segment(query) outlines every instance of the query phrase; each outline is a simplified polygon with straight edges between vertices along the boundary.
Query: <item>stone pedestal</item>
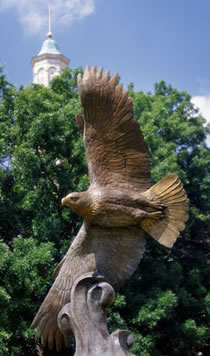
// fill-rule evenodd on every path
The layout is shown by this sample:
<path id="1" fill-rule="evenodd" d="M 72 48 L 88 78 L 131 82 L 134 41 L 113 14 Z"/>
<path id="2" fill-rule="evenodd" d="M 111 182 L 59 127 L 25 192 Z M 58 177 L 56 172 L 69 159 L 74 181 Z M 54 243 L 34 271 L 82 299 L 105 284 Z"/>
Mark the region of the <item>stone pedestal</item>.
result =
<path id="1" fill-rule="evenodd" d="M 75 356 L 135 356 L 129 352 L 129 348 L 133 345 L 134 341 L 133 336 L 124 330 L 117 330 L 110 335 L 107 327 L 106 312 L 106 308 L 112 304 L 115 296 L 114 290 L 112 287 L 103 276 L 96 273 L 88 273 L 79 277 L 74 283 L 71 294 L 71 303 L 65 305 L 58 315 L 58 324 L 61 331 L 65 337 L 70 337 L 73 331 L 76 341 L 76 347 Z"/>

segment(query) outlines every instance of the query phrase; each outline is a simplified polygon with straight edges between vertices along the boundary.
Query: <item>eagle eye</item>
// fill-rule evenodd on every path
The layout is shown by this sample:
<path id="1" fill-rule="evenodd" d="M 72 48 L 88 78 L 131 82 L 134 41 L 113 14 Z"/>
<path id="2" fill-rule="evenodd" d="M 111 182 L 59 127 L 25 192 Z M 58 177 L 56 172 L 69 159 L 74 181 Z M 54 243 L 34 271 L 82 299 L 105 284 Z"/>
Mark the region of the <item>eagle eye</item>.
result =
<path id="1" fill-rule="evenodd" d="M 73 202 L 77 202 L 79 198 L 80 197 L 71 197 L 71 199 Z"/>

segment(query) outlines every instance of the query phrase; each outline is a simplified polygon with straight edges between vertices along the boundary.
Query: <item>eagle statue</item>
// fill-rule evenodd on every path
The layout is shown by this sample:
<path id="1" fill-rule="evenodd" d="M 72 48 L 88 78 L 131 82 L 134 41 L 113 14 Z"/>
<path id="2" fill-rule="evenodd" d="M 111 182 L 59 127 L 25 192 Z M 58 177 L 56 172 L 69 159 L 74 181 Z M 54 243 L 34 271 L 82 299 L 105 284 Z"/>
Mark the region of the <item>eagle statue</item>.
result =
<path id="1" fill-rule="evenodd" d="M 87 160 L 90 185 L 87 191 L 70 193 L 62 199 L 62 205 L 70 208 L 83 218 L 83 224 L 65 256 L 56 269 L 54 282 L 33 321 L 32 327 L 37 328 L 36 338 L 44 348 L 47 344 L 50 350 L 56 345 L 57 350 L 62 349 L 63 337 L 57 323 L 57 316 L 64 305 L 70 302 L 71 289 L 74 282 L 82 274 L 95 271 L 105 276 L 116 292 L 136 269 L 143 255 L 145 243 L 146 232 L 164 246 L 171 248 L 183 229 L 188 218 L 188 207 L 186 194 L 180 181 L 176 174 L 170 174 L 150 188 L 150 175 L 151 165 L 147 146 L 145 142 L 138 123 L 133 115 L 132 100 L 123 89 L 122 84 L 118 84 L 119 79 L 117 73 L 111 78 L 108 70 L 103 76 L 103 69 L 87 67 L 83 75 L 78 74 L 78 88 L 81 101 L 84 111 L 84 116 L 77 115 L 77 124 L 83 136 Z M 68 347 L 69 339 L 64 342 Z"/>

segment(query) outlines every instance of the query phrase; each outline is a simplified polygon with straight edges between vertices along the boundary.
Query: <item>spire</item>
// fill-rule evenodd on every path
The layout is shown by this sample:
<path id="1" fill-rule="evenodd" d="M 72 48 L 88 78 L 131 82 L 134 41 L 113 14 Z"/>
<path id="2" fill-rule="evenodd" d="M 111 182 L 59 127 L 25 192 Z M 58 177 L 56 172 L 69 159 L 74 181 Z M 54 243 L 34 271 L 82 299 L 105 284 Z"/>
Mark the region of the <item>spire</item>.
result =
<path id="1" fill-rule="evenodd" d="M 33 70 L 33 83 L 45 85 L 47 87 L 49 87 L 50 82 L 54 76 L 59 76 L 62 72 L 69 64 L 69 59 L 63 56 L 58 47 L 56 43 L 52 37 L 51 26 L 51 7 L 49 4 L 48 21 L 48 30 L 47 39 L 43 42 L 42 47 L 40 51 L 37 56 L 33 57 L 31 63 Z"/>
<path id="2" fill-rule="evenodd" d="M 49 9 L 48 14 L 48 32 L 47 36 L 50 38 L 52 38 L 51 25 L 51 6 L 49 3 L 49 7 L 48 11 Z"/>

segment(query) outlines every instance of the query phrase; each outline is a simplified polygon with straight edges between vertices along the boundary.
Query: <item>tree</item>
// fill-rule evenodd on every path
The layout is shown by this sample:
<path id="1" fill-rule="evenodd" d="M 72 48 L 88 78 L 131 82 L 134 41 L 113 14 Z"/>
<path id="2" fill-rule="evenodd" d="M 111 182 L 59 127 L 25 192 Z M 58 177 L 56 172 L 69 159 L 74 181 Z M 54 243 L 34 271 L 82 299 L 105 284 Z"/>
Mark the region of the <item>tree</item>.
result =
<path id="1" fill-rule="evenodd" d="M 76 87 L 76 75 L 81 69 L 75 71 L 67 69 L 60 77 L 54 78 L 50 88 L 34 85 L 17 89 L 7 82 L 1 71 L 0 78 L 0 180 L 1 184 L 0 195 L 0 277 L 3 282 L 0 288 L 0 349 L 3 355 L 35 355 L 34 332 L 30 328 L 30 324 L 52 281 L 51 276 L 56 265 L 61 259 L 79 228 L 81 223 L 79 217 L 67 209 L 61 209 L 60 199 L 72 191 L 85 190 L 88 184 L 87 172 L 83 144 L 75 122 L 75 114 L 82 113 Z M 154 183 L 170 172 L 176 172 L 184 183 L 190 202 L 190 219 L 184 232 L 172 250 L 168 250 L 149 238 L 143 260 L 133 277 L 118 294 L 110 313 L 110 329 L 123 328 L 128 329 L 135 335 L 136 341 L 134 352 L 140 356 L 180 355 L 194 356 L 198 350 L 208 355 L 210 348 L 210 306 L 209 257 L 210 249 L 208 232 L 209 216 L 209 199 L 208 195 L 209 173 L 207 162 L 209 158 L 209 150 L 204 142 L 208 130 L 203 119 L 194 108 L 187 93 L 179 91 L 162 81 L 155 85 L 154 94 L 137 92 L 130 85 L 130 94 L 133 98 L 135 115 L 139 121 L 148 144 L 153 165 L 152 178 Z"/>
<path id="2" fill-rule="evenodd" d="M 0 233 L 3 262 L 0 267 L 0 274 L 4 280 L 1 291 L 0 302 L 3 308 L 0 336 L 2 341 L 2 349 L 5 353 L 17 355 L 35 354 L 34 343 L 34 333 L 29 327 L 35 313 L 50 285 L 52 272 L 76 234 L 80 225 L 80 218 L 71 212 L 61 208 L 61 198 L 71 191 L 86 189 L 88 180 L 82 140 L 76 126 L 75 114 L 82 112 L 75 87 L 77 74 L 81 69 L 73 71 L 67 69 L 60 78 L 55 78 L 50 89 L 38 85 L 34 85 L 19 89 L 10 98 L 11 115 L 2 116 L 2 121 L 7 129 L 2 130 L 9 133 L 2 138 L 2 156 L 7 163 L 6 167 L 1 167 L 1 197 L 0 208 L 2 213 Z M 4 112 L 8 112 L 5 102 L 5 96 L 10 88 L 9 84 L 5 80 L 1 104 Z"/>
<path id="3" fill-rule="evenodd" d="M 149 148 L 152 161 L 152 179 L 154 183 L 169 173 L 174 172 L 178 174 L 184 184 L 190 202 L 190 218 L 181 238 L 177 241 L 172 251 L 165 249 L 149 238 L 144 258 L 135 274 L 116 301 L 112 318 L 117 324 L 124 328 L 128 328 L 136 334 L 136 345 L 134 349 L 136 353 L 142 356 L 157 355 L 194 355 L 201 350 L 205 355 L 210 353 L 210 328 L 209 299 L 210 285 L 209 280 L 210 242 L 209 229 L 210 221 L 209 210 L 210 206 L 209 193 L 209 149 L 206 145 L 205 141 L 209 128 L 205 126 L 205 120 L 200 116 L 190 101 L 190 96 L 185 92 L 180 92 L 163 81 L 155 85 L 155 94 L 135 93 L 131 85 L 130 94 L 134 100 L 134 107 L 135 115 L 139 121 Z"/>

